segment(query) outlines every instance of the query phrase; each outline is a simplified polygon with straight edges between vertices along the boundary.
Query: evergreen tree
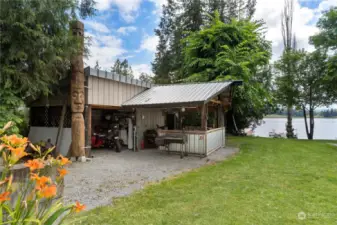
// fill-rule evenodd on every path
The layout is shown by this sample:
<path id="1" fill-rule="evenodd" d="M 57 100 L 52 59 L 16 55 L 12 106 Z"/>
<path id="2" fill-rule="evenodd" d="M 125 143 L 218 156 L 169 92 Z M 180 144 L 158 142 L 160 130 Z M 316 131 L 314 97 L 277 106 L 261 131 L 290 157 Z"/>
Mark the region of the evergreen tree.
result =
<path id="1" fill-rule="evenodd" d="M 142 72 L 139 77 L 139 80 L 144 82 L 151 83 L 152 83 L 153 79 L 153 77 L 146 73 Z"/>
<path id="2" fill-rule="evenodd" d="M 70 69 L 70 60 L 71 56 L 78 53 L 80 45 L 78 39 L 69 33 L 69 23 L 74 20 L 78 19 L 78 14 L 83 18 L 93 15 L 94 11 L 94 0 L 59 0 L 55 1 L 47 0 L 32 1 L 22 0 L 4 0 L 0 2 L 0 24 L 1 29 L 0 36 L 1 43 L 0 50 L 0 96 L 1 100 L 0 119 L 0 127 L 2 127 L 4 122 L 9 122 L 2 120 L 16 116 L 8 114 L 16 110 L 18 106 L 28 99 L 34 99 L 42 94 L 48 95 L 51 92 L 50 85 L 58 83 L 59 80 L 67 76 Z"/>
<path id="3" fill-rule="evenodd" d="M 205 6 L 204 1 L 200 0 L 179 0 L 181 5 L 181 8 L 182 12 L 180 16 L 180 20 L 182 28 L 185 31 L 191 31 L 189 32 L 199 31 L 204 23 L 203 19 L 204 15 L 204 10 Z"/>
<path id="4" fill-rule="evenodd" d="M 160 21 L 159 26 L 155 31 L 156 37 L 157 35 L 159 39 L 159 43 L 157 47 L 157 50 L 154 61 L 152 64 L 152 69 L 155 75 L 154 79 L 155 83 L 170 83 L 172 79 L 171 80 L 172 62 L 172 55 L 169 46 L 171 42 L 174 42 L 173 37 L 176 29 L 175 18 L 177 7 L 177 5 L 174 0 L 167 0 L 167 4 L 163 6 L 163 13 Z"/>
<path id="5" fill-rule="evenodd" d="M 121 63 L 120 59 L 117 59 L 115 62 L 113 67 L 111 67 L 111 72 L 119 75 L 126 76 L 133 78 L 133 72 L 131 67 L 128 63 L 128 60 L 124 59 Z"/>
<path id="6" fill-rule="evenodd" d="M 128 61 L 129 60 L 125 59 L 120 63 L 121 67 L 121 75 L 131 77 L 133 78 L 133 72 L 131 67 L 128 63 Z"/>
<path id="7" fill-rule="evenodd" d="M 99 70 L 102 68 L 100 66 L 98 61 L 97 59 L 95 65 L 94 69 Z"/>
<path id="8" fill-rule="evenodd" d="M 120 74 L 121 72 L 121 64 L 120 66 L 121 63 L 119 59 L 116 59 L 115 63 L 114 64 L 112 68 L 111 66 L 111 72 L 113 73 Z"/>

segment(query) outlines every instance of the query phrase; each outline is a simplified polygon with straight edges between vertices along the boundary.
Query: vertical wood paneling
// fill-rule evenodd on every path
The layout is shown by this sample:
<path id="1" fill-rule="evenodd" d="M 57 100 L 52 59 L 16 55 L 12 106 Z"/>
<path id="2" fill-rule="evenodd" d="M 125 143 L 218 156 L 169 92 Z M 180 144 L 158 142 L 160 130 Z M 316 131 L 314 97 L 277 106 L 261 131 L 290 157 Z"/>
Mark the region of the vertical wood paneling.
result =
<path id="1" fill-rule="evenodd" d="M 103 97 L 104 101 L 103 103 L 104 105 L 108 105 L 110 104 L 109 99 L 110 99 L 109 92 L 110 81 L 108 80 L 107 79 L 104 83 L 104 88 L 103 92 L 104 96 Z"/>
<path id="2" fill-rule="evenodd" d="M 114 92 L 113 90 L 114 95 L 114 99 L 113 97 L 114 100 L 113 103 L 116 104 L 117 104 L 119 96 L 118 95 L 118 83 L 117 82 L 113 82 L 113 85 L 112 85 Z"/>
<path id="3" fill-rule="evenodd" d="M 118 83 L 118 96 L 119 96 L 117 104 L 120 105 L 121 105 L 123 101 L 122 102 L 123 90 L 123 84 L 122 83 Z"/>
<path id="4" fill-rule="evenodd" d="M 128 100 L 145 90 L 147 88 L 137 86 L 132 84 L 121 83 L 117 81 L 91 76 L 89 76 L 88 81 L 88 104 L 102 105 L 113 106 L 121 106 L 122 103 Z"/>

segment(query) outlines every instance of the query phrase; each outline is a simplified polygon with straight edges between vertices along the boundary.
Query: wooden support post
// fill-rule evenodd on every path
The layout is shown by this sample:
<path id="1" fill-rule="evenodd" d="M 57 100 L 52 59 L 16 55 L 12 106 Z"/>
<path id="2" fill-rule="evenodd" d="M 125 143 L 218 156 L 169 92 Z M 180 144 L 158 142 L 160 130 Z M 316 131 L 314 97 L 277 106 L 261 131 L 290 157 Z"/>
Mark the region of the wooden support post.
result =
<path id="1" fill-rule="evenodd" d="M 91 105 L 87 105 L 86 112 L 86 157 L 90 157 L 91 155 L 91 145 L 92 127 L 92 109 Z"/>
<path id="2" fill-rule="evenodd" d="M 65 100 L 62 108 L 61 115 L 59 123 L 59 125 L 56 138 L 55 144 L 56 148 L 55 151 L 55 155 L 53 156 L 57 157 L 60 153 L 60 137 L 63 131 L 64 124 L 64 120 L 67 108 L 67 102 L 69 101 Z"/>
<path id="3" fill-rule="evenodd" d="M 202 130 L 207 130 L 207 126 L 208 110 L 208 104 L 204 104 L 202 105 L 201 118 L 201 126 Z"/>
<path id="4" fill-rule="evenodd" d="M 84 110 L 85 99 L 84 84 L 85 80 L 83 62 L 83 44 L 84 40 L 83 36 L 84 30 L 84 26 L 82 22 L 78 21 L 75 21 L 70 24 L 72 30 L 72 34 L 80 38 L 81 46 L 79 53 L 71 58 L 71 73 L 72 71 L 71 80 L 71 92 L 70 90 L 71 98 L 72 121 L 71 126 L 72 136 L 71 151 L 70 156 L 77 158 L 81 157 L 80 161 L 85 161 L 85 130 L 83 114 Z"/>

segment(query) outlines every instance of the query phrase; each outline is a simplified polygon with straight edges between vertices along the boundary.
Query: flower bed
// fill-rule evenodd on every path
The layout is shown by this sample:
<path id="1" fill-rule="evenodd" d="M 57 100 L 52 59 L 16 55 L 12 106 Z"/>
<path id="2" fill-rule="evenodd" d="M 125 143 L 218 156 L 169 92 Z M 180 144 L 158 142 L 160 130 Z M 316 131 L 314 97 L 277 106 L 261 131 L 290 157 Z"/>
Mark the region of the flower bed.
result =
<path id="1" fill-rule="evenodd" d="M 2 135 L 13 124 L 9 123 L 2 129 L 0 129 L 0 152 L 2 156 L 2 168 L 0 168 L 1 177 L 0 184 L 0 221 L 6 224 L 28 224 L 32 223 L 49 225 L 59 223 L 68 215 L 73 213 L 81 211 L 86 207 L 78 202 L 74 205 L 64 206 L 60 198 L 63 193 L 64 181 L 64 177 L 68 172 L 64 167 L 72 162 L 62 156 L 55 158 L 51 157 L 50 154 L 54 148 L 51 148 L 46 151 L 41 151 L 41 147 L 30 144 L 27 138 L 21 138 L 16 135 Z M 34 156 L 34 158 L 29 160 L 23 164 L 18 163 L 26 156 Z M 34 154 L 25 152 L 28 143 Z"/>

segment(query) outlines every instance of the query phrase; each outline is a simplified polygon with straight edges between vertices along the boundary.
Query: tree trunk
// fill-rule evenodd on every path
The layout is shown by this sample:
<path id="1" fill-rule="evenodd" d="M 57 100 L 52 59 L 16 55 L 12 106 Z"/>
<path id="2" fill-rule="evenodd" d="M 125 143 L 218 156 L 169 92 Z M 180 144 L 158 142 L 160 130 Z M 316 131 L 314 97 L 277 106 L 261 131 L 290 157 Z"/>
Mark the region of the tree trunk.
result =
<path id="1" fill-rule="evenodd" d="M 310 118 L 310 135 L 308 137 L 309 140 L 313 140 L 314 130 L 314 112 L 313 108 L 310 108 L 309 114 Z"/>
<path id="2" fill-rule="evenodd" d="M 287 124 L 286 126 L 287 138 L 294 138 L 293 128 L 292 123 L 292 106 L 288 106 L 287 109 Z"/>
<path id="3" fill-rule="evenodd" d="M 310 86 L 309 91 L 309 109 L 310 125 L 310 135 L 308 137 L 309 140 L 312 140 L 313 139 L 314 127 L 314 112 L 312 98 L 312 90 Z"/>
<path id="4" fill-rule="evenodd" d="M 305 106 L 303 105 L 302 107 L 303 111 L 305 126 L 306 130 L 307 138 L 310 139 L 310 134 L 308 129 L 307 118 Z"/>

